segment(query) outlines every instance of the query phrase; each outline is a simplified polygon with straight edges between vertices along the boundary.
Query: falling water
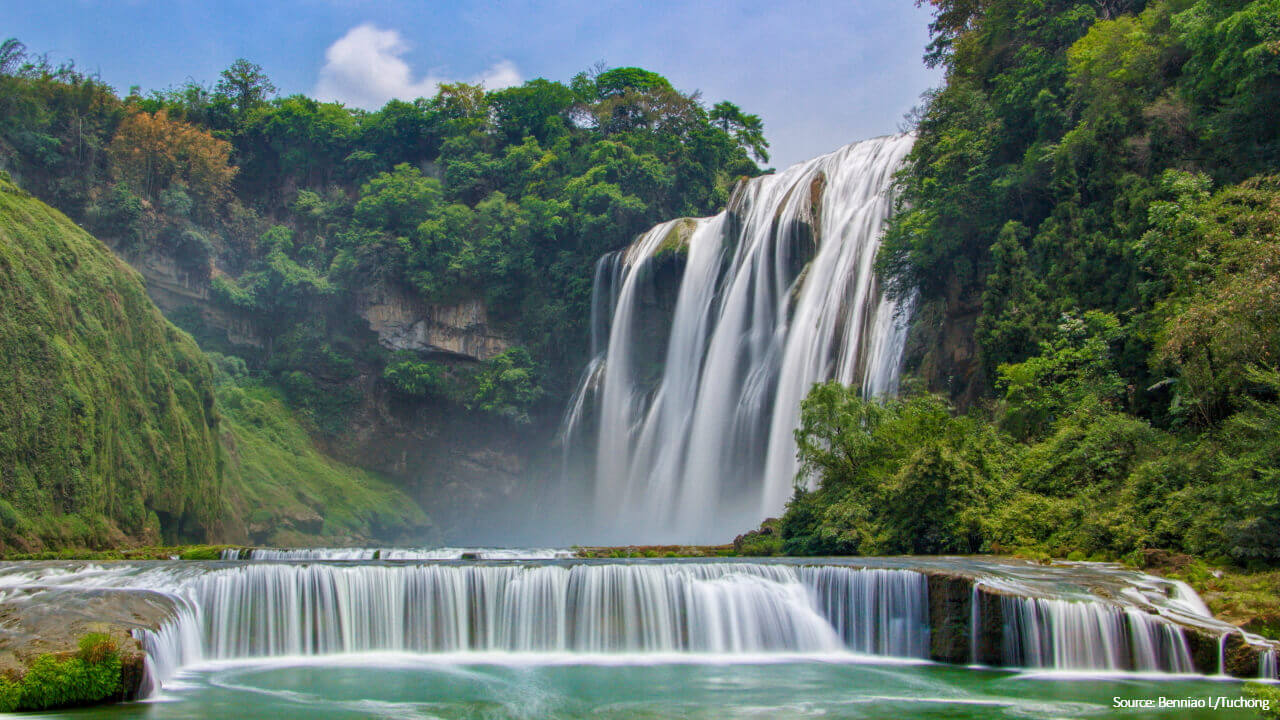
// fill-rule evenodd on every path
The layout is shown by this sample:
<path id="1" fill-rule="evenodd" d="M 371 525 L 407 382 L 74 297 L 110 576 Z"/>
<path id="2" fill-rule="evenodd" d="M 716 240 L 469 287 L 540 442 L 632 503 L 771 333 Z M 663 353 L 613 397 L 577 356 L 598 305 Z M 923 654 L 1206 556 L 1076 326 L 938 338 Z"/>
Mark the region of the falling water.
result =
<path id="1" fill-rule="evenodd" d="M 1276 679 L 1280 676 L 1277 666 L 1277 651 L 1273 649 L 1268 649 L 1260 655 L 1259 668 L 1259 677 L 1263 679 Z"/>
<path id="2" fill-rule="evenodd" d="M 382 559 L 345 560 L 291 557 L 285 561 L 243 558 L 207 562 L 67 563 L 15 563 L 0 569 L 0 602 L 23 603 L 29 598 L 70 597 L 73 588 L 131 590 L 172 599 L 172 610 L 160 624 L 135 631 L 147 652 L 147 688 L 157 688 L 186 665 L 230 659 L 393 651 L 442 654 L 511 653 L 598 662 L 649 662 L 670 654 L 724 658 L 779 654 L 836 660 L 853 654 L 926 659 L 954 640 L 958 608 L 944 597 L 929 601 L 932 579 L 972 578 L 969 651 L 980 661 L 1015 667 L 1077 671 L 1194 673 L 1186 632 L 1240 635 L 1257 658 L 1257 675 L 1275 677 L 1275 644 L 1210 617 L 1187 614 L 1201 604 L 1193 591 L 1141 573 L 1100 565 L 1045 566 L 956 558 L 862 558 L 855 565 L 837 561 L 599 561 L 550 558 L 471 562 L 444 558 L 390 559 L 392 555 L 457 554 L 461 549 L 379 549 L 315 550 L 314 555 L 358 554 Z"/>
<path id="3" fill-rule="evenodd" d="M 1002 596 L 999 600 L 1004 621 L 1001 642 L 1002 663 L 1006 666 L 1071 670 L 1133 670 L 1147 672 L 1189 673 L 1195 671 L 1190 652 L 1181 628 L 1134 607 L 1119 608 L 1105 603 L 1028 597 Z"/>
<path id="4" fill-rule="evenodd" d="M 655 226 L 624 252 L 607 255 L 597 267 L 593 304 L 593 359 L 567 412 L 561 436 L 567 442 L 581 435 L 588 395 L 593 396 L 597 426 L 593 468 L 596 533 L 604 542 L 719 541 L 780 511 L 791 493 L 796 464 L 793 430 L 797 426 L 800 402 L 815 382 L 831 379 L 860 386 L 868 396 L 895 392 L 905 334 L 905 310 L 879 292 L 872 267 L 884 224 L 892 209 L 891 178 L 913 143 L 909 134 L 865 141 L 738 187 L 726 212 L 708 219 L 671 221 Z M 678 275 L 673 309 L 664 316 L 654 288 Z"/>
<path id="5" fill-rule="evenodd" d="M 575 551 L 555 548 L 482 548 L 440 547 L 433 548 L 229 548 L 222 551 L 221 560 L 303 561 L 310 560 L 343 561 L 392 560 L 545 560 L 571 558 Z"/>
<path id="6" fill-rule="evenodd" d="M 251 563 L 206 574 L 191 581 L 182 591 L 200 611 L 204 655 L 211 658 L 319 654 L 381 650 L 425 652 L 503 651 L 643 653 L 666 652 L 834 652 L 848 650 L 879 654 L 923 657 L 928 645 L 927 590 L 921 574 L 910 571 L 739 564 L 468 566 L 430 564 L 370 565 Z"/>

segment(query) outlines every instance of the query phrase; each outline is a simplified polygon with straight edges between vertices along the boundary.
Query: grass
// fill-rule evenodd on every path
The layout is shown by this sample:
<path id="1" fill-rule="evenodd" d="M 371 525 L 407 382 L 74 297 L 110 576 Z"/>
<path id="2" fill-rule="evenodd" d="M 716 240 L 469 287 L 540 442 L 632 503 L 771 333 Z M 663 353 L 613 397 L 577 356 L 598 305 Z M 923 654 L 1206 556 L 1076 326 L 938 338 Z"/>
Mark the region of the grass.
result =
<path id="1" fill-rule="evenodd" d="M 739 555 L 732 545 L 706 546 L 689 546 L 664 545 L 660 546 L 606 546 L 574 547 L 576 557 L 598 559 L 625 558 L 690 558 L 713 557 L 729 557 Z"/>
<path id="2" fill-rule="evenodd" d="M 317 448 L 277 391 L 219 373 L 191 337 L 168 322 L 149 299 L 139 275 L 66 217 L 24 192 L 0 173 L 0 426 L 0 552 L 12 557 L 63 557 L 98 550 L 121 559 L 162 546 L 223 539 L 289 544 L 355 541 L 371 538 L 423 537 L 431 525 L 418 505 L 379 476 L 333 461 Z"/>
<path id="3" fill-rule="evenodd" d="M 240 549 L 244 546 L 219 544 L 199 544 L 197 545 L 155 546 L 103 549 L 66 548 L 29 553 L 5 553 L 0 559 L 7 561 L 83 560 L 98 561 L 149 560 L 218 560 L 226 549 Z"/>

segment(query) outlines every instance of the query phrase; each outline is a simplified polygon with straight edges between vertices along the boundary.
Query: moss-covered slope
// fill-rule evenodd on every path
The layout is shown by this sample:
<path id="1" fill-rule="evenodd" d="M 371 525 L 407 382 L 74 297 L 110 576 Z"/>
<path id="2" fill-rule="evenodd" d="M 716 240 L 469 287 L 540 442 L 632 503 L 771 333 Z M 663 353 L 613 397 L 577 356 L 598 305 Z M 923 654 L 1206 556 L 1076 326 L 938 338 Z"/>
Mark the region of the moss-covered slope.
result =
<path id="1" fill-rule="evenodd" d="M 319 451 L 277 390 L 229 375 L 219 368 L 216 394 L 221 415 L 228 505 L 227 540 L 276 545 L 336 544 L 357 543 L 370 539 L 426 541 L 429 537 L 429 521 L 417 504 L 404 493 L 372 473 L 334 461 Z"/>
<path id="2" fill-rule="evenodd" d="M 243 361 L 220 357 L 217 372 L 192 338 L 166 321 L 148 297 L 138 274 L 60 213 L 22 191 L 0 173 L 0 552 L 35 552 L 73 547 L 104 548 L 163 542 L 263 542 L 295 544 L 423 537 L 430 525 L 425 514 L 407 495 L 370 473 L 334 461 L 322 453 L 276 391 L 245 376 Z"/>
<path id="3" fill-rule="evenodd" d="M 161 540 L 161 527 L 170 539 L 201 540 L 218 528 L 222 507 L 221 471 L 214 392 L 209 363 L 191 338 L 167 322 L 149 300 L 137 274 L 66 217 L 20 190 L 5 176 L 0 176 L 0 543 L 24 549 L 68 545 L 98 545 Z"/>

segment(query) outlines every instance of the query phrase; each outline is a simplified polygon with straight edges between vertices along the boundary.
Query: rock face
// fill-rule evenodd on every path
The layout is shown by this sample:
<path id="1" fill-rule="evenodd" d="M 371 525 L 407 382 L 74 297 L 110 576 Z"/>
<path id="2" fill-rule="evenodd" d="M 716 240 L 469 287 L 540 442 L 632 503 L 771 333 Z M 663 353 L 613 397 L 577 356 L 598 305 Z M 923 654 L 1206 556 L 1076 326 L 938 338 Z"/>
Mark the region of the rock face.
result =
<path id="1" fill-rule="evenodd" d="M 913 314 L 903 358 L 903 372 L 920 375 L 930 391 L 944 393 L 962 408 L 972 406 L 989 392 L 988 382 L 982 370 L 976 342 L 976 321 L 981 308 L 979 298 L 967 293 L 954 280 L 949 283 L 947 298 L 919 304 Z"/>
<path id="2" fill-rule="evenodd" d="M 445 353 L 484 362 L 508 349 L 511 341 L 490 328 L 486 307 L 481 300 L 471 300 L 452 305 L 428 305 L 406 292 L 390 284 L 380 283 L 356 295 L 356 311 L 365 319 L 383 347 L 393 350 L 408 350 L 427 353 Z"/>
<path id="3" fill-rule="evenodd" d="M 36 588 L 10 589 L 0 600 L 0 671 L 20 678 L 36 658 L 45 654 L 71 654 L 76 651 L 79 639 L 90 633 L 106 633 L 116 642 L 121 658 L 121 691 L 115 701 L 134 700 L 143 692 L 145 679 L 145 654 L 141 643 L 133 636 L 136 629 L 158 630 L 177 615 L 172 599 L 160 593 L 142 590 L 101 588 Z"/>
<path id="4" fill-rule="evenodd" d="M 963 664 L 970 662 L 971 646 L 971 605 L 973 580 L 967 577 L 938 574 L 928 574 L 928 583 L 930 618 L 930 658 L 939 662 Z"/>
<path id="5" fill-rule="evenodd" d="M 154 303 L 166 316 L 173 317 L 175 312 L 197 311 L 203 324 L 225 333 L 228 344 L 261 349 L 265 344 L 248 318 L 224 311 L 210 303 L 209 284 L 207 280 L 186 270 L 171 256 L 156 252 L 137 254 L 122 253 L 118 247 L 112 248 L 144 277 L 148 294 Z"/>
<path id="6" fill-rule="evenodd" d="M 455 530 L 464 531 L 523 489 L 520 476 L 534 450 L 549 445 L 550 429 L 521 429 L 517 433 L 503 423 L 469 413 L 455 403 L 406 398 L 390 392 L 380 376 L 381 367 L 357 360 L 358 376 L 343 381 L 359 401 L 347 410 L 342 429 L 329 436 L 315 438 L 328 456 L 387 475 L 426 509 L 446 536 Z M 513 342 L 492 326 L 486 306 L 478 299 L 450 305 L 431 305 L 392 283 L 380 282 L 360 291 L 343 307 L 315 308 L 315 313 L 326 313 L 352 333 L 358 343 L 431 355 L 449 365 L 468 365 L 486 361 L 507 350 Z M 211 300 L 208 279 L 186 270 L 176 258 L 163 253 L 120 253 L 146 279 L 146 288 L 154 303 L 170 317 L 196 317 L 217 343 L 224 335 L 230 354 L 260 358 L 271 353 L 272 341 L 258 333 L 251 317 L 224 309 Z M 290 529 L 304 533 L 319 532 L 324 519 L 315 514 L 288 519 Z M 248 524 L 248 538 L 256 541 L 279 530 L 275 519 L 270 523 Z M 411 538 L 416 542 L 440 541 L 442 537 Z"/>
<path id="7" fill-rule="evenodd" d="M 505 420 L 468 412 L 455 404 L 437 400 L 418 401 L 397 396 L 372 377 L 364 377 L 360 389 L 361 403 L 347 416 L 347 429 L 325 450 L 344 461 L 388 475 L 426 510 L 440 536 L 432 538 L 415 538 L 415 542 L 462 542 L 467 538 L 493 536 L 484 523 L 493 522 L 496 509 L 521 505 L 514 500 L 529 489 L 523 480 L 529 461 L 539 448 L 549 445 L 552 428 L 513 428 Z"/>

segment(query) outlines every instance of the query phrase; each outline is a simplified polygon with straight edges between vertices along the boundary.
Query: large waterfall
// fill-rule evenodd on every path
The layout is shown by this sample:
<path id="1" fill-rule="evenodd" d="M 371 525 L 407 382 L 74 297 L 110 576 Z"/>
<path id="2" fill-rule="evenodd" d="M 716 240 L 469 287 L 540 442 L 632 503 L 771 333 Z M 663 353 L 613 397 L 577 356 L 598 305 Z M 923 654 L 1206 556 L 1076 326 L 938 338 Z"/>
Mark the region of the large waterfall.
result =
<path id="1" fill-rule="evenodd" d="M 905 311 L 879 291 L 872 268 L 885 221 L 892 210 L 891 179 L 913 143 L 909 135 L 899 135 L 856 143 L 784 171 L 745 182 L 735 192 L 726 211 L 711 218 L 669 221 L 654 227 L 627 250 L 601 258 L 596 271 L 592 314 L 594 355 L 566 415 L 564 441 L 591 440 L 583 425 L 594 417 L 594 453 L 581 472 L 594 477 L 596 535 L 607 542 L 720 542 L 780 511 L 791 493 L 796 467 L 794 433 L 801 401 L 815 382 L 831 379 L 860 386 L 868 396 L 895 391 L 905 334 Z"/>

